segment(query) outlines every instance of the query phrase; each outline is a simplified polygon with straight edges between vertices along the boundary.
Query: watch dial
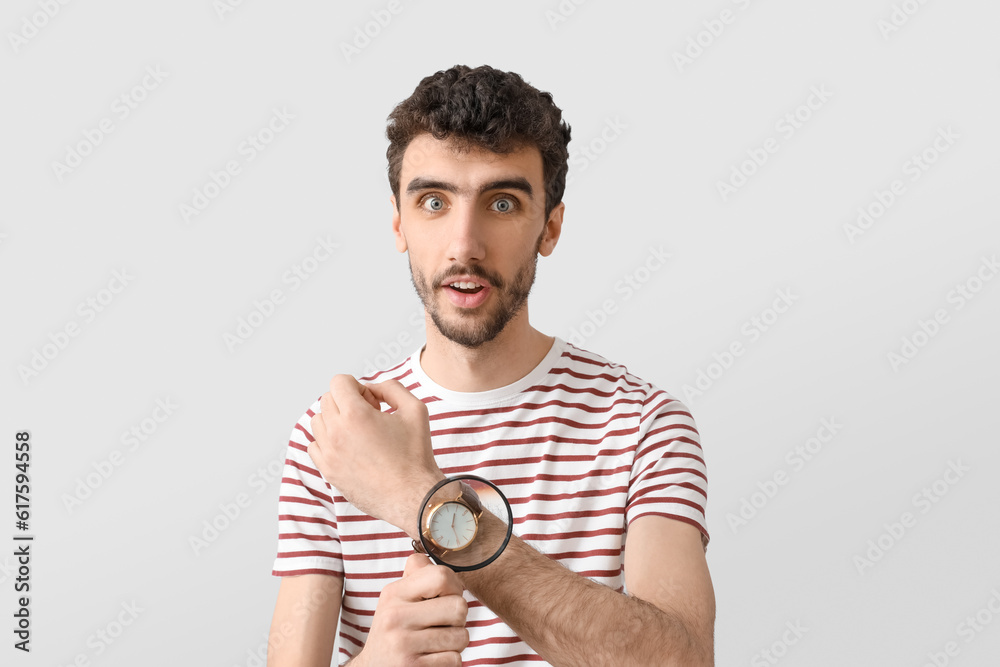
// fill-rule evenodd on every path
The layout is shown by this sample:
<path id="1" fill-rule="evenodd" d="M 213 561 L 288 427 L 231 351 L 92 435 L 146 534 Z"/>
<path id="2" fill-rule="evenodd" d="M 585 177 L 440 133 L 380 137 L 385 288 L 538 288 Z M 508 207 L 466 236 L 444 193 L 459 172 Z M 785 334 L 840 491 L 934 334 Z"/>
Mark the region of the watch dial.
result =
<path id="1" fill-rule="evenodd" d="M 430 536 L 440 547 L 451 550 L 461 549 L 469 545 L 475 536 L 477 528 L 477 522 L 475 517 L 466 505 L 456 502 L 446 502 L 435 511 L 429 521 Z"/>

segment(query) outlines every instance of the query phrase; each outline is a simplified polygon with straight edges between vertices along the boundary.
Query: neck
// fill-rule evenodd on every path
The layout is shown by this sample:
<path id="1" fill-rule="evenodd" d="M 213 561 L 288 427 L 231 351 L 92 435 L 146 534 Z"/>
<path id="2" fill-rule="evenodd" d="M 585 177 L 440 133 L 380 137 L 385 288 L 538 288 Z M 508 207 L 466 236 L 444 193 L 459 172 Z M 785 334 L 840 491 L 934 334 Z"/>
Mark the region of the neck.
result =
<path id="1" fill-rule="evenodd" d="M 424 373 L 437 384 L 452 391 L 465 392 L 481 392 L 505 386 L 522 378 L 537 366 L 549 351 L 554 341 L 553 336 L 546 336 L 529 325 L 526 318 L 518 324 L 519 317 L 515 317 L 496 338 L 474 349 L 467 348 L 444 337 L 437 329 L 430 318 L 426 315 L 427 342 L 420 354 L 419 361 Z"/>

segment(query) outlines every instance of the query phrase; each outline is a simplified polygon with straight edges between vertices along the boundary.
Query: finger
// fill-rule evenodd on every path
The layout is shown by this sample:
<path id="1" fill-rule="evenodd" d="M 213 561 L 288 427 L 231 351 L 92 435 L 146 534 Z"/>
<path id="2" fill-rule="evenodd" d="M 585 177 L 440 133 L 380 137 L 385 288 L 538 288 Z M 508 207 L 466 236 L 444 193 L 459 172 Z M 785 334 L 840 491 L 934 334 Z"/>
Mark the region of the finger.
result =
<path id="1" fill-rule="evenodd" d="M 371 390 L 368 384 L 362 384 L 363 389 L 362 396 L 370 405 L 381 412 L 381 404 L 375 396 Z"/>
<path id="2" fill-rule="evenodd" d="M 321 440 L 325 442 L 327 435 L 326 425 L 322 415 L 323 414 L 317 413 L 310 419 L 310 430 L 313 438 L 313 442 L 318 448 Z"/>
<path id="3" fill-rule="evenodd" d="M 464 590 L 462 583 L 451 569 L 445 566 L 429 564 L 400 580 L 400 596 L 407 600 L 414 601 L 424 600 L 446 595 L 461 595 Z"/>
<path id="4" fill-rule="evenodd" d="M 327 392 L 320 397 L 320 414 L 325 414 L 331 416 L 338 416 L 340 411 L 331 393 Z"/>
<path id="5" fill-rule="evenodd" d="M 404 566 L 403 577 L 407 577 L 415 574 L 418 570 L 430 565 L 432 564 L 430 560 L 425 554 L 414 553 L 409 556 L 406 561 Z"/>
<path id="6" fill-rule="evenodd" d="M 388 380 L 381 383 L 373 384 L 369 387 L 376 399 L 389 405 L 395 410 L 399 410 L 406 406 L 411 406 L 417 403 L 424 404 L 418 399 L 397 380 Z"/>
<path id="7" fill-rule="evenodd" d="M 330 392 L 336 396 L 337 394 L 346 391 L 354 390 L 360 393 L 360 384 L 353 375 L 345 374 L 338 374 L 333 376 L 330 382 Z"/>
<path id="8" fill-rule="evenodd" d="M 316 441 L 314 441 L 307 446 L 307 453 L 312 461 L 313 465 L 319 472 L 323 469 L 320 463 L 322 459 L 322 453 L 320 447 Z M 322 477 L 322 472 L 319 473 Z M 323 477 L 324 481 L 325 477 Z"/>
<path id="9" fill-rule="evenodd" d="M 330 393 L 339 410 L 343 411 L 354 410 L 367 410 L 369 405 L 381 413 L 381 406 L 373 393 L 370 399 L 366 394 L 366 387 L 360 383 L 352 375 L 336 375 L 331 381 Z M 367 393 L 371 393 L 371 389 L 367 389 Z"/>
<path id="10" fill-rule="evenodd" d="M 450 651 L 445 652 L 426 654 L 419 656 L 414 664 L 420 667 L 462 667 L 462 662 L 461 653 Z"/>
<path id="11" fill-rule="evenodd" d="M 411 634 L 408 647 L 413 653 L 426 654 L 433 654 L 445 652 L 455 652 L 459 653 L 466 648 L 469 642 L 469 633 L 464 627 L 433 627 L 417 631 Z"/>
<path id="12" fill-rule="evenodd" d="M 411 626 L 415 629 L 438 627 L 464 627 L 468 616 L 468 602 L 460 595 L 447 595 L 421 601 L 410 603 L 415 621 Z M 435 650 L 446 650 L 441 647 Z"/>

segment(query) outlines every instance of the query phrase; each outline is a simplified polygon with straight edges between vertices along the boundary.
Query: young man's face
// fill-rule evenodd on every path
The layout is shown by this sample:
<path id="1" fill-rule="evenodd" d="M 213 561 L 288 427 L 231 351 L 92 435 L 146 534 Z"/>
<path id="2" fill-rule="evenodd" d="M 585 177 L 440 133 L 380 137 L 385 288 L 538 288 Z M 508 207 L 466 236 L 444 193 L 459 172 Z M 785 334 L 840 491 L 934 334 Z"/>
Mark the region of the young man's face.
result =
<path id="1" fill-rule="evenodd" d="M 393 227 L 399 252 L 407 251 L 413 283 L 427 313 L 443 336 L 470 349 L 494 339 L 514 317 L 526 317 L 524 306 L 534 280 L 537 255 L 549 256 L 558 240 L 564 206 L 561 202 L 546 219 L 542 159 L 537 147 L 528 147 L 504 156 L 481 150 L 458 152 L 451 141 L 439 140 L 425 133 L 413 139 L 404 153 L 400 175 L 400 201 L 390 198 L 394 205 Z M 453 287 L 454 282 L 467 283 Z"/>

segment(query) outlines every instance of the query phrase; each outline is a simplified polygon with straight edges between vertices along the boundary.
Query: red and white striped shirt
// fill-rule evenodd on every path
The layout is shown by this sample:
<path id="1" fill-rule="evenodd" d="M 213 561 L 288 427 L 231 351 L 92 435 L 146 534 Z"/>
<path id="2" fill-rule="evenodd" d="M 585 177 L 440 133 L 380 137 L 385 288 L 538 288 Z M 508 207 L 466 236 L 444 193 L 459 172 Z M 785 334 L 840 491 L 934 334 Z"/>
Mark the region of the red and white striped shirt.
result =
<path id="1" fill-rule="evenodd" d="M 624 591 L 623 562 L 626 527 L 640 516 L 657 515 L 689 523 L 700 529 L 706 549 L 709 537 L 706 526 L 707 472 L 695 424 L 684 403 L 628 372 L 626 368 L 556 337 L 550 351 L 530 373 L 510 385 L 488 391 L 471 393 L 450 391 L 434 383 L 421 371 L 419 349 L 397 366 L 362 379 L 368 383 L 396 379 L 427 405 L 436 462 L 445 475 L 475 474 L 496 484 L 509 500 L 514 516 L 514 534 L 575 572 L 620 591 Z M 381 588 L 402 576 L 404 562 L 413 551 L 409 537 L 396 527 L 358 511 L 322 478 L 307 452 L 311 417 L 320 410 L 318 399 L 292 429 L 280 492 L 278 553 L 271 573 L 277 576 L 324 572 L 344 578 L 339 646 L 343 659 L 356 654 L 365 643 Z M 488 608 L 466 590 L 470 644 L 463 653 L 463 665 L 547 664 Z"/>

